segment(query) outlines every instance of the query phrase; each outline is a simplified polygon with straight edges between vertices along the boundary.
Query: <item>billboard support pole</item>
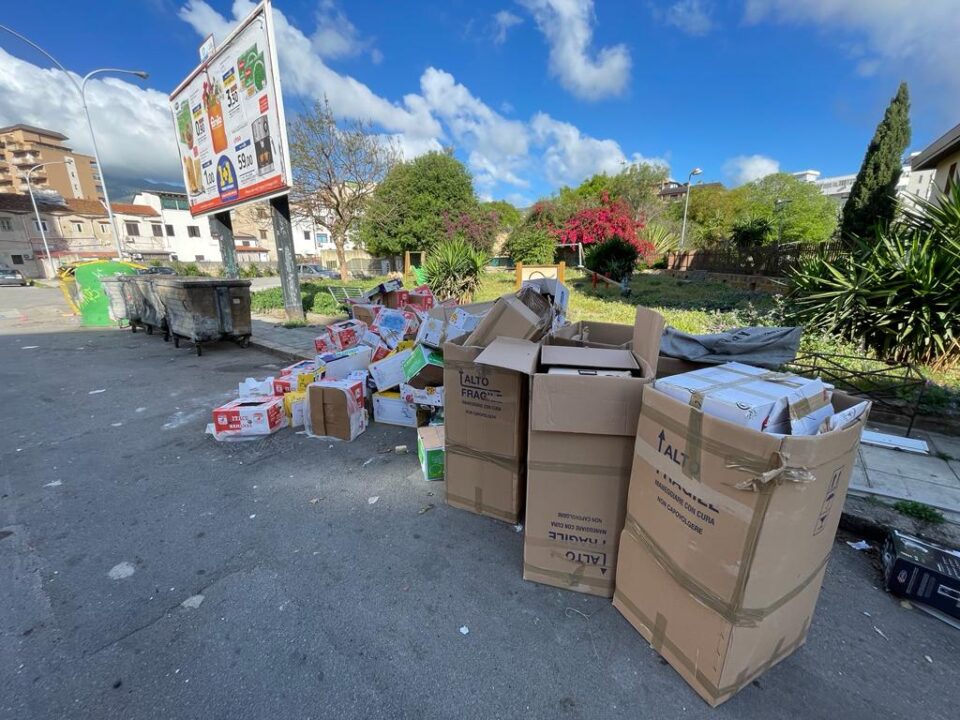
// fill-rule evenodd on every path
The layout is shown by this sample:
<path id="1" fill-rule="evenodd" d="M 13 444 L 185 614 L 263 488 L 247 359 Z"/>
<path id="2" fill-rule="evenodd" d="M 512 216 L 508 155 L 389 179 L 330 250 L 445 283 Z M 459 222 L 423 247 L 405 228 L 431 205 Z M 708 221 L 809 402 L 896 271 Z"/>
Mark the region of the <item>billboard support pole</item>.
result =
<path id="1" fill-rule="evenodd" d="M 239 270 L 236 255 L 235 243 L 230 212 L 226 211 L 213 214 L 209 218 L 211 235 L 219 238 L 219 246 L 222 262 L 224 266 L 227 278 L 235 279 L 239 278 Z"/>
<path id="2" fill-rule="evenodd" d="M 303 321 L 305 317 L 302 305 L 293 238 L 288 195 L 283 195 L 270 200 L 278 258 L 278 265 L 286 315 L 289 320 L 296 320 Z"/>

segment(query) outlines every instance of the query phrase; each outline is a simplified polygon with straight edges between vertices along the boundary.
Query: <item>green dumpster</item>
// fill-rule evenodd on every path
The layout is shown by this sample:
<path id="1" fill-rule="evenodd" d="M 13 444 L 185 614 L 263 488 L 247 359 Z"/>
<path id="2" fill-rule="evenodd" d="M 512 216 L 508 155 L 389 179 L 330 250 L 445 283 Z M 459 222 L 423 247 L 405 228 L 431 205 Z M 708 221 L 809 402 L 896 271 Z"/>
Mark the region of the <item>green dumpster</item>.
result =
<path id="1" fill-rule="evenodd" d="M 113 277 L 117 275 L 136 275 L 138 266 L 130 263 L 110 260 L 85 263 L 77 265 L 73 273 L 76 285 L 77 304 L 80 311 L 83 326 L 106 327 L 114 324 L 109 313 L 109 298 L 105 293 L 100 281 L 101 277 Z"/>

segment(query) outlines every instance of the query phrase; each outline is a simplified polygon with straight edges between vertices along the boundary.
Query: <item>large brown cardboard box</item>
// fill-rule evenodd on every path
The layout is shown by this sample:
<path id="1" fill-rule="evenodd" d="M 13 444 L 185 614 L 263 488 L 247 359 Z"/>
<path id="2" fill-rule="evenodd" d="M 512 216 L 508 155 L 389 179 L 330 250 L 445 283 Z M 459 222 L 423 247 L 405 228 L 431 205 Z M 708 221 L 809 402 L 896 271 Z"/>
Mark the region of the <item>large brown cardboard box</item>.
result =
<path id="1" fill-rule="evenodd" d="M 640 414 L 624 529 L 621 538 L 614 605 L 711 706 L 719 705 L 763 672 L 796 650 L 805 640 L 837 528 L 866 413 L 846 428 L 815 436 L 780 436 L 758 432 L 707 415 L 647 386 Z M 836 392 L 832 399 L 838 411 L 856 404 L 851 397 Z"/>
<path id="2" fill-rule="evenodd" d="M 614 592 L 616 560 L 620 533 L 623 525 L 636 429 L 644 386 L 653 379 L 664 318 L 653 311 L 638 307 L 635 325 L 631 329 L 633 350 L 545 345 L 539 348 L 539 360 L 531 376 L 523 575 L 524 579 L 609 598 Z M 498 339 L 477 358 L 478 363 L 529 372 L 523 353 L 525 344 L 536 360 L 536 346 L 522 341 Z M 619 377 L 549 373 L 557 367 L 632 371 L 634 376 Z"/>
<path id="3" fill-rule="evenodd" d="M 465 346 L 485 347 L 499 337 L 519 338 L 538 341 L 549 331 L 553 317 L 553 309 L 548 299 L 531 288 L 523 288 L 518 293 L 501 296 L 494 304 L 464 342 Z"/>
<path id="4" fill-rule="evenodd" d="M 444 409 L 446 444 L 446 472 L 445 485 L 446 501 L 449 505 L 512 523 L 518 523 L 522 514 L 525 485 L 526 434 L 528 402 L 528 378 L 523 372 L 476 364 L 476 358 L 484 349 L 449 342 L 444 345 Z"/>
<path id="5" fill-rule="evenodd" d="M 560 327 L 545 338 L 544 344 L 579 346 L 584 347 L 613 348 L 629 349 L 633 338 L 633 328 L 629 325 L 590 321 L 579 321 Z"/>

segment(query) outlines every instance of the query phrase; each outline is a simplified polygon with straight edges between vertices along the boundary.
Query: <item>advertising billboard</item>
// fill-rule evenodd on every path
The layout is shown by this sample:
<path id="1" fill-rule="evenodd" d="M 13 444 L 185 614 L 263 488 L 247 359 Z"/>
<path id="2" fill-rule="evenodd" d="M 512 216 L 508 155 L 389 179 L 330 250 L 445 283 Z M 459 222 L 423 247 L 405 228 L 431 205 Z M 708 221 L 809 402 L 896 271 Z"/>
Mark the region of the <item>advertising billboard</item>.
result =
<path id="1" fill-rule="evenodd" d="M 197 216 L 218 212 L 255 200 L 288 193 L 292 183 L 270 2 L 263 2 L 172 92 L 170 99 L 184 179 L 192 215 Z"/>

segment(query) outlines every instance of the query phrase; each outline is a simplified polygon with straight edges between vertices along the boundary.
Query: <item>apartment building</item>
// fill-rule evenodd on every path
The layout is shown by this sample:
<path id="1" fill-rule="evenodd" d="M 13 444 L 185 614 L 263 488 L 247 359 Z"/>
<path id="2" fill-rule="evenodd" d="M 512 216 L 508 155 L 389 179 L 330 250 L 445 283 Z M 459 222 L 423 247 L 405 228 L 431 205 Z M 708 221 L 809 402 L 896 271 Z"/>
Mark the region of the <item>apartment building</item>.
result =
<path id="1" fill-rule="evenodd" d="M 133 203 L 142 207 L 150 207 L 155 213 L 148 217 L 140 217 L 150 226 L 142 228 L 153 238 L 162 239 L 170 258 L 182 262 L 221 262 L 219 242 L 210 232 L 210 224 L 207 218 L 193 218 L 189 211 L 187 193 L 157 191 L 141 191 L 134 196 Z"/>
<path id="2" fill-rule="evenodd" d="M 960 180 L 960 123 L 932 143 L 927 148 L 911 157 L 911 162 L 914 172 L 928 172 L 933 174 L 933 183 L 932 200 L 937 203 L 942 195 L 952 190 L 953 186 Z"/>
<path id="3" fill-rule="evenodd" d="M 913 160 L 921 153 L 912 153 L 903 165 L 897 187 L 897 195 L 903 204 L 914 205 L 916 197 L 926 200 L 931 198 L 935 185 L 936 169 L 919 168 Z M 814 183 L 822 194 L 832 198 L 842 205 L 849 196 L 856 178 L 856 174 L 822 177 L 820 171 L 808 169 L 791 174 L 806 183 Z"/>
<path id="4" fill-rule="evenodd" d="M 103 194 L 101 177 L 95 159 L 91 156 L 75 152 L 63 143 L 69 138 L 61 133 L 23 124 L 18 124 L 0 128 L 0 192 L 27 193 L 28 189 L 22 174 L 40 163 L 57 163 L 40 168 L 31 175 L 31 181 L 35 189 L 48 189 L 57 192 L 64 198 L 95 200 L 102 199 Z"/>

